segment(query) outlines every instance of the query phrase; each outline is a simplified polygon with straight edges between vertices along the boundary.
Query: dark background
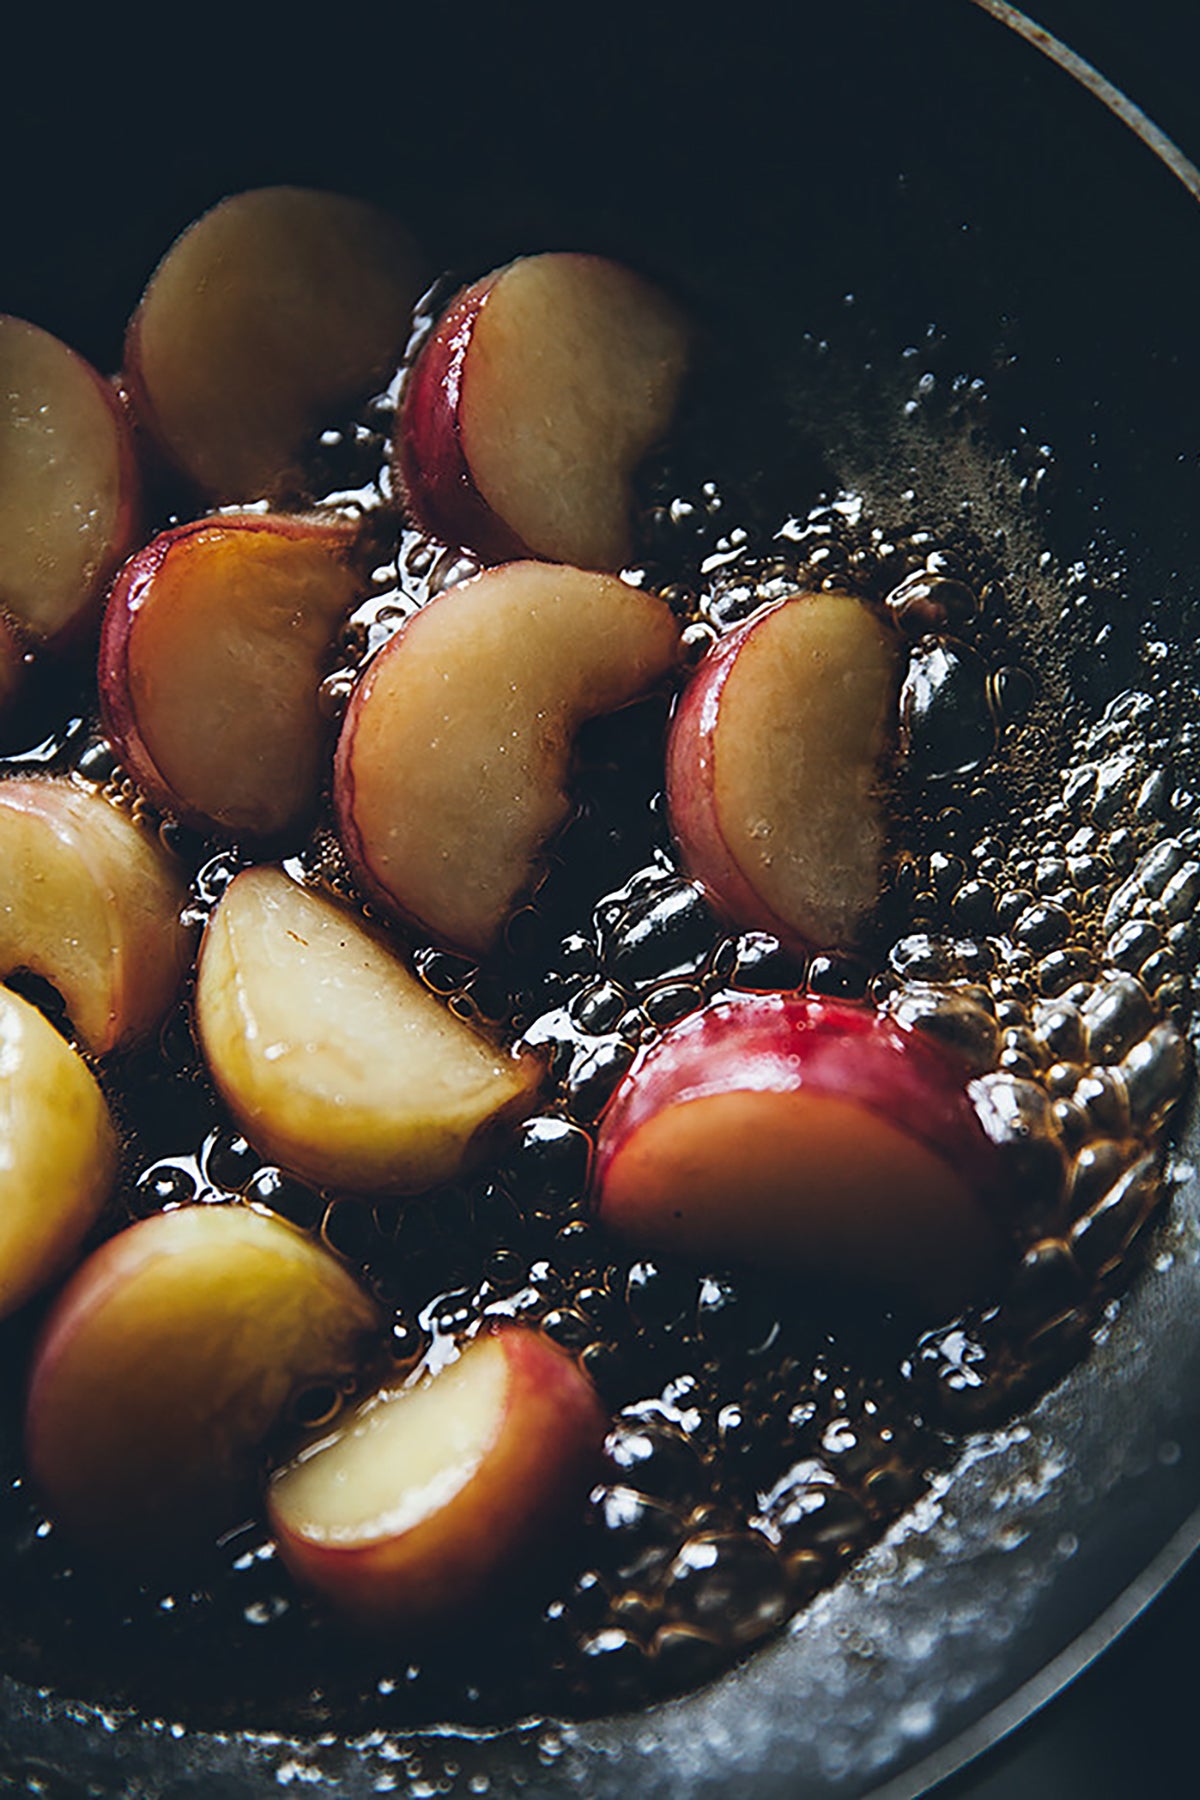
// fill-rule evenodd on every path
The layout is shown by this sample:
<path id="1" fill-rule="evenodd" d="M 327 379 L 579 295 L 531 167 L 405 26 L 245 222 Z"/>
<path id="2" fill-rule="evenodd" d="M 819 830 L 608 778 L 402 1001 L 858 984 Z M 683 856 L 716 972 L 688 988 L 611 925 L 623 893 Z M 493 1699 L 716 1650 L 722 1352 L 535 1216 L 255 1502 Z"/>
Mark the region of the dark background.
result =
<path id="1" fill-rule="evenodd" d="M 1200 1792 L 1200 1712 L 1197 1707 L 1197 1679 L 1200 1674 L 1200 1559 L 1194 1557 L 1175 1580 L 1083 1675 L 1021 1728 L 964 1771 L 935 1787 L 937 1800 L 1122 1800 L 1131 1795 L 1172 1799 Z M 1193 161 L 1200 162 L 1200 3 L 1186 0 L 1029 0 L 1028 13 L 1088 60 L 1128 95 Z"/>

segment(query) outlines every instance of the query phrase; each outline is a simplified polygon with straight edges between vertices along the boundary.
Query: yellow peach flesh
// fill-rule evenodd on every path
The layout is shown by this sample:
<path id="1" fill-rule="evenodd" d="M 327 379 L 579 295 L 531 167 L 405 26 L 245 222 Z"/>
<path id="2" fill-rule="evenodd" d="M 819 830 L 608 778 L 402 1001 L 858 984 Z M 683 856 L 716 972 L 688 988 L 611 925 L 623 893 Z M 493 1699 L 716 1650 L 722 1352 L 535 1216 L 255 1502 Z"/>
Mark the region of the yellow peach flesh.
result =
<path id="1" fill-rule="evenodd" d="M 32 1005 L 0 987 L 0 1319 L 15 1311 L 70 1262 L 104 1206 L 117 1171 L 118 1143 L 105 1101 L 87 1066 Z"/>
<path id="2" fill-rule="evenodd" d="M 468 1485 L 502 1429 L 509 1380 L 507 1360 L 499 1343 L 485 1338 L 433 1379 L 407 1389 L 383 1390 L 362 1406 L 347 1429 L 312 1446 L 271 1483 L 272 1514 L 278 1523 L 312 1543 L 351 1546 L 398 1537 L 437 1513 Z"/>
<path id="3" fill-rule="evenodd" d="M 0 546 L 0 603 L 38 636 L 51 636 L 65 626 L 94 593 L 106 565 L 121 552 L 122 514 L 129 501 L 121 422 L 93 370 L 57 339 L 24 321 L 0 317 Z"/>
<path id="4" fill-rule="evenodd" d="M 286 828 L 314 802 L 328 729 L 317 694 L 338 622 L 357 597 L 360 581 L 340 542 L 315 533 L 231 528 L 217 524 L 178 541 L 155 573 L 153 605 L 143 606 L 131 623 L 128 654 L 128 701 L 139 735 L 166 785 L 192 808 L 228 830 L 270 834 Z"/>
<path id="5" fill-rule="evenodd" d="M 861 1105 L 823 1094 L 738 1091 L 692 1099 L 664 1108 L 640 1126 L 614 1160 L 606 1176 L 602 1218 L 631 1239 L 693 1256 L 742 1256 L 752 1261 L 915 1291 L 934 1302 L 967 1290 L 995 1255 L 995 1235 L 977 1198 L 950 1165 L 901 1128 Z"/>
<path id="6" fill-rule="evenodd" d="M 343 908 L 304 889 L 276 870 L 261 867 L 242 874 L 223 895 L 204 940 L 195 1002 L 202 1049 L 214 1079 L 253 1143 L 287 1167 L 310 1179 L 367 1191 L 414 1191 L 454 1177 L 469 1158 L 478 1134 L 493 1120 L 531 1103 L 542 1073 L 537 1059 L 509 1056 L 450 1012 L 395 955 Z"/>
<path id="7" fill-rule="evenodd" d="M 850 943 L 877 899 L 885 832 L 877 788 L 896 682 L 897 649 L 893 633 L 866 604 L 846 594 L 821 592 L 778 607 L 748 634 L 722 686 L 715 728 L 713 794 L 719 828 L 729 852 L 752 889 L 776 917 L 816 944 Z"/>
<path id="8" fill-rule="evenodd" d="M 34 779 L 0 782 L 0 976 L 25 968 L 49 981 L 61 993 L 76 1033 L 98 1055 L 137 1040 L 158 1024 L 175 996 L 191 958 L 195 933 L 179 921 L 188 893 L 182 870 L 159 839 L 96 792 L 59 779 Z"/>
<path id="9" fill-rule="evenodd" d="M 352 790 L 351 821 L 369 875 L 408 912 L 454 944 L 479 954 L 488 949 L 529 881 L 543 845 L 570 815 L 566 788 L 573 737 L 582 721 L 633 700 L 668 672 L 678 656 L 678 627 L 664 603 L 611 577 L 553 565 L 519 563 L 491 572 L 441 597 L 411 624 L 368 674 L 364 702 L 351 716 L 341 752 Z"/>
<path id="10" fill-rule="evenodd" d="M 109 1240 L 76 1274 L 49 1318 L 33 1367 L 26 1435 L 31 1467 L 53 1513 L 75 1537 L 101 1549 L 147 1557 L 164 1545 L 182 1545 L 227 1522 L 259 1445 L 300 1389 L 352 1372 L 365 1336 L 380 1326 L 375 1304 L 337 1260 L 283 1220 L 244 1208 L 199 1206 L 152 1217 Z"/>
<path id="11" fill-rule="evenodd" d="M 630 477 L 637 464 L 669 426 L 688 355 L 688 331 L 673 304 L 640 276 L 598 257 L 554 254 L 524 258 L 498 274 L 476 318 L 465 366 L 461 405 L 461 438 L 465 459 L 480 494 L 532 553 L 599 569 L 618 569 L 629 554 Z"/>
<path id="12" fill-rule="evenodd" d="M 276 187 L 238 193 L 202 217 L 177 240 L 153 276 L 130 330 L 129 359 L 154 431 L 183 470 L 216 497 L 243 502 L 281 491 L 293 479 L 305 438 L 327 413 L 343 408 L 389 378 L 404 348 L 412 307 L 426 280 L 425 263 L 405 230 L 382 211 L 354 199 L 300 188 Z"/>

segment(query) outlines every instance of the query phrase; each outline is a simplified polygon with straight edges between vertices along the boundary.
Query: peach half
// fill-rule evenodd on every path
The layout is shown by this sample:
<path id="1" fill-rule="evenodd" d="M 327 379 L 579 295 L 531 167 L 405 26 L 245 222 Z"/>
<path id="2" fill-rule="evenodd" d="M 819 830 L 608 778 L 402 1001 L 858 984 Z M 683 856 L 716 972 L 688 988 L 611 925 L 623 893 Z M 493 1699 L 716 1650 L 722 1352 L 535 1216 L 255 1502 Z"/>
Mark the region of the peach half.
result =
<path id="1" fill-rule="evenodd" d="M 75 1031 L 91 1053 L 100 1056 L 142 1040 L 158 1026 L 174 1002 L 192 958 L 197 933 L 180 921 L 188 890 L 183 870 L 158 835 L 93 790 L 64 777 L 0 779 L 0 978 L 25 969 L 48 981 L 60 993 Z"/>
<path id="2" fill-rule="evenodd" d="M 103 1208 L 115 1179 L 119 1143 L 104 1098 L 87 1065 L 31 1004 L 5 988 L 0 988 L 0 1319 L 9 1316 L 70 1264 Z"/>
<path id="3" fill-rule="evenodd" d="M 599 1463 L 608 1421 L 588 1377 L 565 1351 L 529 1325 L 505 1324 L 470 1341 L 456 1361 L 406 1387 L 383 1389 L 362 1402 L 330 1432 L 273 1475 L 268 1491 L 268 1513 L 281 1556 L 298 1581 L 359 1622 L 398 1633 L 439 1626 L 490 1597 L 499 1586 L 526 1579 L 530 1568 L 580 1517 Z"/>
<path id="4" fill-rule="evenodd" d="M 317 699 L 341 621 L 362 590 L 354 525 L 278 515 L 243 515 L 184 525 L 159 535 L 124 566 L 113 587 L 104 620 L 99 661 L 100 695 L 106 727 L 130 775 L 159 807 L 198 829 L 273 841 L 299 832 L 315 809 L 325 767 L 330 732 Z"/>
<path id="5" fill-rule="evenodd" d="M 718 642 L 706 656 L 684 694 L 671 729 L 667 762 L 667 806 L 684 865 L 723 914 L 742 927 L 769 931 L 796 950 L 853 943 L 877 902 L 887 833 L 880 781 L 894 726 L 900 640 L 890 625 L 870 604 L 844 592 L 793 595 L 757 613 Z"/>
<path id="6" fill-rule="evenodd" d="M 342 843 L 362 884 L 388 909 L 456 947 L 480 957 L 496 946 L 510 912 L 535 882 L 546 843 L 571 815 L 568 785 L 574 740 L 583 721 L 619 708 L 651 692 L 677 666 L 680 629 L 664 601 L 610 576 L 554 564 L 521 562 L 488 571 L 442 594 L 411 619 L 368 668 L 347 711 L 337 749 L 334 794 Z"/>
<path id="7" fill-rule="evenodd" d="M 248 190 L 225 199 L 184 231 L 159 264 L 129 325 L 124 371 L 137 415 L 171 463 L 205 493 L 218 501 L 246 502 L 295 490 L 302 483 L 299 461 L 310 434 L 386 383 L 400 362 L 414 305 L 428 278 L 427 264 L 406 230 L 386 212 L 356 199 L 289 185 Z"/>
<path id="8" fill-rule="evenodd" d="M 992 1206 L 999 1179 L 997 1159 L 968 1098 L 963 1071 L 924 1039 L 867 1008 L 790 994 L 753 994 L 715 1002 L 664 1033 L 625 1076 L 601 1124 L 593 1170 L 593 1197 L 601 1222 L 632 1243 L 701 1259 L 743 1262 L 870 1289 L 943 1312 L 972 1297 L 995 1270 L 1003 1249 Z"/>
<path id="9" fill-rule="evenodd" d="M 393 951 L 341 905 L 299 885 L 277 869 L 262 866 L 244 871 L 227 887 L 208 925 L 199 962 L 195 1003 L 199 1043 L 215 1084 L 249 1140 L 278 1163 L 311 1181 L 363 1192 L 412 1192 L 452 1179 L 481 1157 L 502 1125 L 531 1111 L 544 1068 L 537 1056 L 509 1054 L 448 1010 Z"/>
<path id="10" fill-rule="evenodd" d="M 140 507 L 140 484 L 131 429 L 115 391 L 91 365 L 55 337 L 26 321 L 0 315 L 0 600 L 0 604 L 34 641 L 66 645 L 94 625 L 109 579 L 136 542 Z"/>
<path id="11" fill-rule="evenodd" d="M 691 329 L 673 303 L 642 276 L 599 255 L 547 253 L 519 259 L 477 281 L 456 299 L 419 355 L 410 375 L 398 427 L 396 462 L 398 482 L 417 521 L 444 541 L 469 547 L 491 563 L 529 556 L 606 570 L 620 569 L 632 553 L 632 478 L 639 463 L 671 425 L 691 350 Z"/>
<path id="12" fill-rule="evenodd" d="M 27 1396 L 25 1440 L 29 1470 L 55 1522 L 77 1543 L 103 1556 L 146 1562 L 193 1549 L 236 1520 L 239 1506 L 252 1504 L 258 1460 L 264 1441 L 306 1389 L 353 1380 L 362 1350 L 382 1325 L 374 1302 L 339 1261 L 283 1219 L 238 1205 L 185 1207 L 142 1220 L 109 1239 L 78 1268 L 48 1315 L 35 1348 Z"/>

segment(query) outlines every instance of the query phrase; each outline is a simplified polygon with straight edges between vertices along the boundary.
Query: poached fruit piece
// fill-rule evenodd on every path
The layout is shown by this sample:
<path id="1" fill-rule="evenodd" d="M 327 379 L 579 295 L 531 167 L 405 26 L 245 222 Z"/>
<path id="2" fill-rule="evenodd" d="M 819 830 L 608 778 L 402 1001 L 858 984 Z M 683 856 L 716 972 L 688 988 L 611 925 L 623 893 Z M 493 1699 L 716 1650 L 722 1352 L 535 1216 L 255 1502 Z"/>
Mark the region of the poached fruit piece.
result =
<path id="1" fill-rule="evenodd" d="M 128 771 L 157 806 L 200 830 L 274 841 L 300 832 L 317 807 L 330 730 L 317 698 L 341 621 L 361 591 L 356 528 L 347 521 L 254 515 L 196 522 L 160 534 L 124 566 L 112 589 L 101 638 L 99 681 L 105 726 Z"/>
<path id="2" fill-rule="evenodd" d="M 310 1181 L 365 1192 L 413 1192 L 452 1179 L 481 1157 L 500 1126 L 531 1111 L 544 1071 L 537 1056 L 508 1054 L 448 1010 L 393 951 L 340 905 L 298 885 L 278 869 L 259 867 L 242 872 L 225 891 L 209 923 L 200 955 L 195 1002 L 197 1033 L 211 1076 L 248 1139 L 265 1154 Z"/>
<path id="3" fill-rule="evenodd" d="M 27 1398 L 25 1437 L 28 1466 L 54 1520 L 78 1544 L 103 1557 L 149 1564 L 190 1553 L 237 1519 L 239 1505 L 253 1505 L 257 1461 L 265 1440 L 305 1390 L 353 1379 L 363 1348 L 382 1327 L 377 1305 L 341 1263 L 281 1218 L 238 1205 L 185 1207 L 140 1221 L 109 1239 L 77 1269 L 45 1320 L 34 1351 Z"/>
<path id="4" fill-rule="evenodd" d="M 406 230 L 386 212 L 355 199 L 293 186 L 259 188 L 228 197 L 184 231 L 156 269 L 128 328 L 124 370 L 137 415 L 170 462 L 210 498 L 231 503 L 278 497 L 300 486 L 300 460 L 310 434 L 389 381 L 400 360 L 416 299 L 429 278 L 425 260 Z"/>
<path id="5" fill-rule="evenodd" d="M 645 696 L 676 667 L 680 630 L 665 602 L 610 576 L 559 565 L 523 561 L 486 572 L 438 596 L 407 623 L 368 667 L 347 710 L 338 745 L 334 794 L 342 843 L 360 881 L 379 902 L 455 947 L 480 957 L 496 946 L 510 912 L 534 883 L 546 843 L 571 815 L 567 785 L 574 741 L 583 722 Z"/>
<path id="6" fill-rule="evenodd" d="M 465 545 L 491 563 L 529 555 L 604 570 L 619 570 L 632 554 L 631 481 L 639 463 L 670 428 L 691 351 L 691 328 L 672 302 L 639 274 L 599 256 L 574 253 L 550 253 L 518 259 L 470 286 L 455 300 L 411 368 L 398 427 L 396 473 L 412 513 L 425 528 L 448 543 Z"/>
<path id="7" fill-rule="evenodd" d="M 87 1065 L 30 1003 L 0 986 L 0 1228 L 0 1319 L 7 1318 L 71 1263 L 104 1207 L 116 1174 L 119 1147 L 106 1102 Z"/>
<path id="8" fill-rule="evenodd" d="M 590 1381 L 570 1355 L 529 1325 L 503 1324 L 472 1339 L 456 1361 L 406 1387 L 380 1389 L 274 1475 L 268 1489 L 268 1514 L 281 1556 L 296 1578 L 356 1621 L 397 1633 L 441 1627 L 492 1596 L 498 1587 L 529 1583 L 534 1563 L 581 1518 L 586 1495 L 598 1471 L 608 1420 Z"/>
<path id="9" fill-rule="evenodd" d="M 786 994 L 757 994 L 717 1001 L 665 1032 L 624 1077 L 602 1121 L 591 1180 L 600 1222 L 636 1245 L 699 1258 L 794 1270 L 820 1281 L 862 1285 L 901 1302 L 943 1313 L 974 1297 L 1001 1266 L 1004 1242 L 993 1213 L 1001 1163 L 970 1103 L 962 1069 L 919 1036 L 863 1006 Z"/>
<path id="10" fill-rule="evenodd" d="M 64 647 L 94 626 L 109 579 L 136 543 L 140 510 L 140 484 L 131 428 L 116 392 L 89 363 L 52 335 L 20 319 L 0 315 L 0 606 L 37 642 Z"/>
<path id="11" fill-rule="evenodd" d="M 197 933 L 180 918 L 189 894 L 184 870 L 159 837 L 98 793 L 67 778 L 18 777 L 0 780 L 0 979 L 25 969 L 49 982 L 60 993 L 75 1033 L 95 1056 L 138 1043 L 158 1026 L 173 1003 L 192 960 Z"/>
<path id="12" fill-rule="evenodd" d="M 844 592 L 818 592 L 789 597 L 752 616 L 710 649 L 684 694 L 669 734 L 666 799 L 683 863 L 721 912 L 739 926 L 767 931 L 797 950 L 853 944 L 878 900 L 887 828 L 879 783 L 894 724 L 900 641 L 886 620 L 868 604 Z"/>

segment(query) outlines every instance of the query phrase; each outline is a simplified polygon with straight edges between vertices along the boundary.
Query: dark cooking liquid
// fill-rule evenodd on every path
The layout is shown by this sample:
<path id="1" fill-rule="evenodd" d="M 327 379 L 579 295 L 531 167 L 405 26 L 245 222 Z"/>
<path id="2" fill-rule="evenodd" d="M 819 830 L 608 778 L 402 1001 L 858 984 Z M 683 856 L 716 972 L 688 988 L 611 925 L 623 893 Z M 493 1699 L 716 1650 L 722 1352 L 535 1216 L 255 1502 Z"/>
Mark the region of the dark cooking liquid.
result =
<path id="1" fill-rule="evenodd" d="M 476 1180 L 406 1202 L 323 1196 L 263 1162 L 227 1123 L 197 1062 L 183 1006 L 154 1046 L 105 1078 L 128 1133 L 127 1175 L 106 1227 L 180 1202 L 255 1203 L 284 1212 L 362 1270 L 394 1309 L 391 1355 L 399 1373 L 489 1316 L 524 1316 L 580 1356 L 615 1415 L 604 1480 L 548 1585 L 434 1645 L 396 1649 L 352 1638 L 291 1587 L 258 1520 L 246 1520 L 187 1581 L 139 1587 L 110 1583 L 73 1559 L 24 1486 L 16 1443 L 20 1382 L 7 1383 L 0 1488 L 0 1665 L 25 1680 L 97 1703 L 202 1725 L 361 1732 L 449 1720 L 480 1724 L 634 1704 L 702 1681 L 768 1635 L 894 1521 L 953 1458 L 959 1433 L 1008 1419 L 1082 1354 L 1129 1274 L 1160 1195 L 1161 1126 L 1183 1083 L 1200 872 L 1200 833 L 1188 826 L 1191 687 L 1145 640 L 1142 687 L 1079 699 L 1083 641 L 1114 627 L 1085 569 L 1063 571 L 1044 557 L 1024 503 L 1045 459 L 999 462 L 974 446 L 976 393 L 961 383 L 930 422 L 930 389 L 918 368 L 887 415 L 887 456 L 845 448 L 838 477 L 730 430 L 710 396 L 672 459 L 646 476 L 642 575 L 681 615 L 692 657 L 767 598 L 824 582 L 886 600 L 909 644 L 892 799 L 901 828 L 876 931 L 860 956 L 816 955 L 804 967 L 764 934 L 727 932 L 675 864 L 660 794 L 666 697 L 586 728 L 575 816 L 502 954 L 486 967 L 419 945 L 415 965 L 455 1011 L 546 1047 L 552 1072 L 544 1109 Z M 584 1192 L 592 1126 L 640 1046 L 715 993 L 807 984 L 818 993 L 872 998 L 965 1054 L 985 1121 L 1010 1160 L 1015 1263 L 994 1303 L 929 1332 L 778 1279 L 639 1256 L 606 1239 L 589 1217 Z M 382 512 L 376 590 L 352 618 L 324 695 L 335 717 L 362 662 L 414 608 L 472 566 L 407 530 L 396 544 Z M 383 404 L 318 447 L 314 490 L 378 501 Z M 103 743 L 85 717 L 15 766 L 77 767 L 132 805 Z M 194 907 L 203 916 L 243 859 L 169 830 L 195 870 Z M 297 861 L 315 879 L 349 892 L 333 833 L 320 827 Z M 32 1322 L 4 1330 L 9 1366 L 19 1368 Z M 302 1420 L 332 1415 L 341 1396 L 305 1395 Z"/>

